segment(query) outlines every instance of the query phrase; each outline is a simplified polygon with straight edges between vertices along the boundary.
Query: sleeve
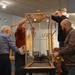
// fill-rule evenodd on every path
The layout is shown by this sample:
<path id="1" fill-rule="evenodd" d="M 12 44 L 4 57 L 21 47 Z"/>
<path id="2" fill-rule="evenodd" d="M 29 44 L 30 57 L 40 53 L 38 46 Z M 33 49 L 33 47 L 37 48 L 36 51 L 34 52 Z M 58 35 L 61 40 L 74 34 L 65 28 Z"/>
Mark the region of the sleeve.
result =
<path id="1" fill-rule="evenodd" d="M 62 17 L 52 15 L 52 20 L 56 21 L 58 24 L 60 22 L 61 18 Z"/>
<path id="2" fill-rule="evenodd" d="M 15 37 L 17 41 L 18 37 L 19 37 L 19 39 L 22 34 L 22 29 L 19 30 L 18 27 L 15 33 Z"/>
<path id="3" fill-rule="evenodd" d="M 7 36 L 6 38 L 9 48 L 13 50 L 14 51 L 19 53 L 19 51 L 17 47 L 14 42 L 10 36 Z"/>
<path id="4" fill-rule="evenodd" d="M 70 36 L 69 37 L 69 41 L 65 47 L 60 51 L 59 52 L 60 57 L 61 55 L 70 54 L 71 54 L 75 52 L 75 32 L 72 32 Z"/>

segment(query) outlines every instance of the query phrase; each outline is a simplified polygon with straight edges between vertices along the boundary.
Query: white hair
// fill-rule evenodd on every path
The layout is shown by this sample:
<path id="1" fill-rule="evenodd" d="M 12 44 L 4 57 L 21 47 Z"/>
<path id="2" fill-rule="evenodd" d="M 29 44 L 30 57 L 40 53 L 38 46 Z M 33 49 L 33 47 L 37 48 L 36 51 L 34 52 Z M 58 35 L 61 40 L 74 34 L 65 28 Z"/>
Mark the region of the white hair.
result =
<path id="1" fill-rule="evenodd" d="M 4 25 L 6 26 L 2 26 L 1 28 L 1 32 L 5 32 L 10 29 L 10 26 Z"/>

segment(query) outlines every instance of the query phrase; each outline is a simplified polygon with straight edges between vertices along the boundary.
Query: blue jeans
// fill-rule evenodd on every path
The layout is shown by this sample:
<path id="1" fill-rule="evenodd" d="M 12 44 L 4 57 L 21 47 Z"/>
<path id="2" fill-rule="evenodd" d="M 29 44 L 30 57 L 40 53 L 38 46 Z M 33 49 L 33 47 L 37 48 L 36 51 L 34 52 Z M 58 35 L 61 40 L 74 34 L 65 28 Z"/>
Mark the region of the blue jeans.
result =
<path id="1" fill-rule="evenodd" d="M 69 74 L 71 75 L 75 75 L 75 66 L 71 67 L 69 70 Z"/>

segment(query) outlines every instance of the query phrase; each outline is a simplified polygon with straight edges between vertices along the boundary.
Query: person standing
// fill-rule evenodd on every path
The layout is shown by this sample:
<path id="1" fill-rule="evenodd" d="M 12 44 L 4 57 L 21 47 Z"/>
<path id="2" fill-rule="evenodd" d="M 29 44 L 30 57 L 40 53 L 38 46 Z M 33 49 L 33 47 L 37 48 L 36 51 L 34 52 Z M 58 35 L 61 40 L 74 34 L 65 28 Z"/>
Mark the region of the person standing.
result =
<path id="1" fill-rule="evenodd" d="M 60 25 L 62 21 L 62 20 L 67 19 L 69 19 L 64 15 L 62 15 L 62 11 L 60 10 L 56 10 L 55 13 L 55 15 L 52 15 L 52 20 L 56 21 L 58 24 L 58 38 L 59 46 L 60 48 L 64 46 L 64 41 L 66 37 L 66 32 L 62 30 L 61 25 Z M 66 71 L 64 61 L 61 61 L 61 66 L 60 64 L 62 71 L 61 75 L 64 75 L 62 74 L 66 75 L 67 73 L 67 69 Z"/>
<path id="2" fill-rule="evenodd" d="M 65 30 L 64 32 L 61 28 L 61 24 L 60 26 L 62 20 L 67 19 L 69 19 L 64 15 L 62 15 L 62 11 L 61 10 L 57 10 L 56 12 L 55 10 L 55 15 L 52 15 L 52 20 L 56 21 L 58 24 L 58 37 L 59 47 L 63 47 L 64 46 L 65 34 Z"/>
<path id="3" fill-rule="evenodd" d="M 16 46 L 19 48 L 23 48 L 21 47 L 25 46 L 25 39 L 26 41 L 25 36 L 25 31 L 26 23 L 25 25 L 26 19 L 25 18 L 18 23 L 18 26 L 15 33 Z M 15 53 L 15 75 L 20 75 L 19 72 L 22 66 L 23 67 L 25 64 L 25 54 L 22 55 L 18 53 Z"/>
<path id="4" fill-rule="evenodd" d="M 62 49 L 57 52 L 57 50 L 54 54 L 55 57 L 60 56 L 62 56 L 64 60 L 65 64 L 66 67 L 69 72 L 70 75 L 75 75 L 75 31 L 72 27 L 72 26 L 71 22 L 67 19 L 64 19 L 61 23 L 62 30 L 65 31 L 66 31 L 66 37 L 64 42 L 64 46 L 65 47 L 61 48 Z"/>
<path id="5" fill-rule="evenodd" d="M 20 54 L 19 50 L 18 49 L 10 36 L 11 35 L 11 31 L 10 26 L 5 25 L 5 27 L 4 25 L 1 29 L 0 36 L 0 75 L 11 75 L 11 63 L 9 57 L 10 49 L 11 49 L 16 52 Z"/>

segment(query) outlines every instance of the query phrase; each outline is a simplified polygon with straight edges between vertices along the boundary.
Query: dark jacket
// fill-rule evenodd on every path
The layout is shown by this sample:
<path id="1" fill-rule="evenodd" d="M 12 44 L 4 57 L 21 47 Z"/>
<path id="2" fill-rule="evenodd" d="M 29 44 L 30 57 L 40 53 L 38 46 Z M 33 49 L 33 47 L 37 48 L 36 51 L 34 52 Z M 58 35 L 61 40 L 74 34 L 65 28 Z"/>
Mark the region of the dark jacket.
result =
<path id="1" fill-rule="evenodd" d="M 73 66 L 75 66 L 75 30 L 71 28 L 68 32 L 64 42 L 64 45 L 63 50 L 62 48 L 60 52 L 59 50 L 59 55 L 63 57 L 65 62 L 65 65 L 69 68 Z"/>
<path id="2" fill-rule="evenodd" d="M 67 17 L 63 15 L 60 17 L 59 16 L 57 17 L 53 15 L 52 16 L 52 20 L 56 21 L 58 24 L 58 41 L 61 42 L 59 41 L 64 42 L 65 38 L 65 33 L 67 33 L 62 30 L 60 25 L 62 20 L 65 19 L 67 19 Z"/>

